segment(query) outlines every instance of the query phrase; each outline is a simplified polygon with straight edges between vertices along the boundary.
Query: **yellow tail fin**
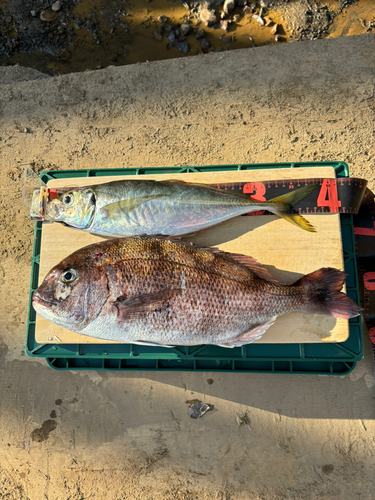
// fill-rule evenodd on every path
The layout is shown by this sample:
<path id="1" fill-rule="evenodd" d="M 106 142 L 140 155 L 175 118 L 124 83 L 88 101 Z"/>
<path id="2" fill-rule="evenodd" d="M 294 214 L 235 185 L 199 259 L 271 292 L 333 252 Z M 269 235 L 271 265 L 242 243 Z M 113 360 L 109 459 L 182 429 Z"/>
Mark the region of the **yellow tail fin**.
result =
<path id="1" fill-rule="evenodd" d="M 284 195 L 271 199 L 266 203 L 273 205 L 273 209 L 272 212 L 288 221 L 289 222 L 309 232 L 316 232 L 315 228 L 301 215 L 292 211 L 292 206 L 295 205 L 314 191 L 319 184 L 320 183 L 316 182 L 290 192 Z"/>

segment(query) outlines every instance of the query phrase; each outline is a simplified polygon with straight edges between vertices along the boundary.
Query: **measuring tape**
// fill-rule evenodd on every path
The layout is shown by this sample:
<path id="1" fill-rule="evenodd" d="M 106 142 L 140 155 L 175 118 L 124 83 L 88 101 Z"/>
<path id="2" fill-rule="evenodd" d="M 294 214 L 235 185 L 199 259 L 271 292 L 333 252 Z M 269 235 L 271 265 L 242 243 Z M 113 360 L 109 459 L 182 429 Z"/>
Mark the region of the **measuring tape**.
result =
<path id="1" fill-rule="evenodd" d="M 301 214 L 340 213 L 354 214 L 358 213 L 367 185 L 367 180 L 356 178 L 341 178 L 337 179 L 317 178 L 311 178 L 307 179 L 294 179 L 254 182 L 214 183 L 209 186 L 241 194 L 248 195 L 253 199 L 259 201 L 267 201 L 312 183 L 318 183 L 319 185 L 312 193 L 293 207 L 295 211 Z M 268 214 L 271 212 L 265 211 L 258 211 L 247 215 L 261 215 Z"/>
<path id="2" fill-rule="evenodd" d="M 364 195 L 363 203 L 357 215 L 353 216 L 354 228 L 354 232 L 356 244 L 357 264 L 363 278 L 363 315 L 369 334 L 372 345 L 373 355 L 375 364 L 375 200 L 374 193 L 367 189 Z"/>
<path id="3" fill-rule="evenodd" d="M 272 181 L 210 184 L 216 188 L 248 195 L 255 200 L 262 201 L 267 201 L 287 193 L 292 190 L 302 187 L 311 183 L 318 183 L 319 185 L 313 192 L 299 203 L 292 208 L 300 214 L 338 213 L 347 214 L 354 214 L 354 232 L 356 243 L 356 251 L 358 268 L 362 275 L 363 281 L 363 298 L 362 303 L 364 319 L 369 332 L 375 365 L 375 207 L 374 194 L 367 187 L 367 180 L 354 178 L 325 179 L 290 179 L 282 181 Z M 266 211 L 260 211 L 246 215 L 257 215 L 270 214 Z"/>

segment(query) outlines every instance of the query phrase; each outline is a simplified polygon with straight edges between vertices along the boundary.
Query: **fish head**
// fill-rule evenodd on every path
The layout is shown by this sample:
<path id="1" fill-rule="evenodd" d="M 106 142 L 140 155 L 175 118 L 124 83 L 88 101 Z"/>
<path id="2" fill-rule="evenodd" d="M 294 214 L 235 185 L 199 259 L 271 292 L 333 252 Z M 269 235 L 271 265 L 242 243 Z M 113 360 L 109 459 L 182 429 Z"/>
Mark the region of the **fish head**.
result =
<path id="1" fill-rule="evenodd" d="M 82 189 L 73 189 L 61 194 L 47 203 L 47 218 L 57 222 L 63 222 L 70 226 L 81 229 L 85 228 L 90 224 L 95 212 L 95 193 L 89 188 Z"/>
<path id="2" fill-rule="evenodd" d="M 33 307 L 38 314 L 50 321 L 71 331 L 79 332 L 98 317 L 109 295 L 108 279 L 103 267 L 94 260 L 80 255 L 78 251 L 60 263 L 49 272 L 41 284 L 33 294 Z"/>

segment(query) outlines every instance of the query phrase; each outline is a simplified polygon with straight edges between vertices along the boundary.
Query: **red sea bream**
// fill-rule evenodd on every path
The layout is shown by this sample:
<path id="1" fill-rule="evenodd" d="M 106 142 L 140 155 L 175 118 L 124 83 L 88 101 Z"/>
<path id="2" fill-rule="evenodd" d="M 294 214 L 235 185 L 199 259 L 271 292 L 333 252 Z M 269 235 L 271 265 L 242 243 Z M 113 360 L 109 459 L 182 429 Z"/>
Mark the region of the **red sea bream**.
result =
<path id="1" fill-rule="evenodd" d="M 90 245 L 71 254 L 50 271 L 33 295 L 33 307 L 41 316 L 71 331 L 100 339 L 147 345 L 161 345 L 165 346 L 206 344 L 234 347 L 250 343 L 259 338 L 281 315 L 297 311 L 348 319 L 359 314 L 361 308 L 341 291 L 346 275 L 341 271 L 331 268 L 323 268 L 301 278 L 293 284 L 281 284 L 264 268 L 251 257 L 225 253 L 215 248 L 205 248 L 167 238 L 141 236 L 110 240 Z"/>

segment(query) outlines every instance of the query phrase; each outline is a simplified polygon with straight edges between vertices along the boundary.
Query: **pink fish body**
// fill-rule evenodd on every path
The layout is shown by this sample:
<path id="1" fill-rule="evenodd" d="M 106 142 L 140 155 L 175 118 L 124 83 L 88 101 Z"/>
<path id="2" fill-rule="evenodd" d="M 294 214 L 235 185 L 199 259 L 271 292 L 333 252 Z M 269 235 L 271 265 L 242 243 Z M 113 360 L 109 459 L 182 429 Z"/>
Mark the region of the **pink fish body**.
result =
<path id="1" fill-rule="evenodd" d="M 167 238 L 147 237 L 129 237 L 97 243 L 76 251 L 51 270 L 34 294 L 33 307 L 43 317 L 74 332 L 100 339 L 132 343 L 170 346 L 207 344 L 234 347 L 250 343 L 259 338 L 280 315 L 298 311 L 322 314 L 348 319 L 359 314 L 360 308 L 348 297 L 340 291 L 346 276 L 343 272 L 330 268 L 324 268 L 303 277 L 293 284 L 283 285 L 275 279 L 254 258 L 221 252 L 217 249 L 205 248 Z"/>

